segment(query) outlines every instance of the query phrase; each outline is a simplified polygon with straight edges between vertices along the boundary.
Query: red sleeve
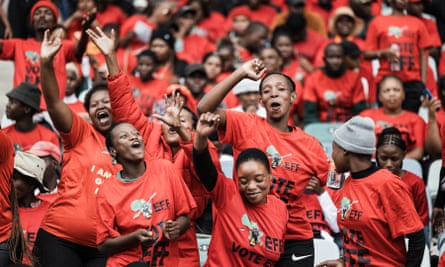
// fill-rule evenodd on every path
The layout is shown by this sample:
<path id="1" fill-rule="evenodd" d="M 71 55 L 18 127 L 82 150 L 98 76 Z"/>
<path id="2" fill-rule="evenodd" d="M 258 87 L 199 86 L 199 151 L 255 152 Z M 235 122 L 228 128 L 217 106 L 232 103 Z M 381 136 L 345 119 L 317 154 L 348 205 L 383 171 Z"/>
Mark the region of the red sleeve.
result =
<path id="1" fill-rule="evenodd" d="M 379 42 L 378 33 L 378 23 L 377 25 L 378 18 L 374 18 L 369 24 L 366 36 L 365 45 L 365 49 L 370 51 L 374 51 L 379 49 L 379 47 L 378 40 Z"/>
<path id="2" fill-rule="evenodd" d="M 419 23 L 419 28 L 418 47 L 424 49 L 433 46 L 432 39 L 431 39 L 427 29 L 426 28 L 424 23 Z"/>
<path id="3" fill-rule="evenodd" d="M 424 147 L 426 132 L 426 124 L 424 120 L 419 116 L 416 116 L 416 120 L 414 125 L 413 128 L 414 132 L 413 134 L 416 142 L 414 147 L 416 148 L 420 147 Z"/>
<path id="4" fill-rule="evenodd" d="M 0 181 L 0 203 L 9 202 L 10 182 L 13 170 L 14 162 L 14 150 L 12 142 L 9 137 L 5 136 L 7 135 L 0 130 L 0 151 L 1 149 L 0 158 L 0 176 L 1 174 Z"/>
<path id="5" fill-rule="evenodd" d="M 92 126 L 85 120 L 81 118 L 75 113 L 71 112 L 72 116 L 72 126 L 70 131 L 66 133 L 62 132 L 60 132 L 65 150 L 68 150 L 74 148 L 77 144 L 81 143 L 85 136 L 86 136 L 90 135 L 92 130 L 91 128 Z"/>
<path id="6" fill-rule="evenodd" d="M 20 39 L 2 39 L 2 47 L 0 57 L 0 59 L 9 60 L 13 60 L 15 55 L 15 49 L 17 45 L 20 41 Z"/>
<path id="7" fill-rule="evenodd" d="M 423 229 L 423 225 L 415 208 L 412 199 L 413 199 L 400 177 L 390 176 L 380 188 L 380 199 L 388 222 L 389 228 L 392 238 L 396 239 L 397 238 Z M 407 201 L 409 199 L 412 201 Z"/>
<path id="8" fill-rule="evenodd" d="M 357 78 L 355 82 L 355 84 L 353 88 L 353 104 L 356 104 L 363 101 L 366 101 L 366 98 L 364 92 L 363 86 L 361 81 L 361 77 L 358 73 L 357 76 Z M 355 71 L 354 74 L 356 74 Z"/>
<path id="9" fill-rule="evenodd" d="M 441 55 L 439 65 L 439 75 L 445 75 L 445 49 L 443 49 Z"/>
<path id="10" fill-rule="evenodd" d="M 62 47 L 63 53 L 65 57 L 66 62 L 69 62 L 73 61 L 75 62 L 79 62 L 79 58 L 78 60 L 75 56 L 75 43 L 71 41 L 67 40 L 64 40 L 62 44 L 63 44 Z"/>
<path id="11" fill-rule="evenodd" d="M 236 145 L 244 142 L 245 138 L 248 138 L 253 135 L 252 132 L 256 130 L 255 128 L 256 114 L 251 114 L 240 112 L 228 110 L 224 110 L 226 117 L 226 128 L 224 131 L 220 130 L 218 131 L 218 135 L 222 143 Z"/>
<path id="12" fill-rule="evenodd" d="M 417 180 L 416 179 L 412 189 L 413 191 L 413 195 L 415 207 L 417 211 L 424 226 L 427 226 L 429 221 L 429 214 L 427 198 L 425 185 L 422 178 L 418 177 L 413 174 Z"/>
<path id="13" fill-rule="evenodd" d="M 96 198 L 97 205 L 96 210 L 97 217 L 96 220 L 97 225 L 96 227 L 97 231 L 96 232 L 96 244 L 99 245 L 101 244 L 109 238 L 114 238 L 120 236 L 120 234 L 115 228 L 115 216 L 116 212 L 113 208 L 107 201 L 101 189 L 99 191 Z M 112 179 L 117 179 L 116 177 L 112 177 Z"/>
<path id="14" fill-rule="evenodd" d="M 305 80 L 303 94 L 303 101 L 318 103 L 318 97 L 317 97 L 315 85 L 313 80 L 316 80 L 315 76 L 317 72 L 315 72 L 313 73 L 308 75 Z"/>
<path id="15" fill-rule="evenodd" d="M 114 121 L 119 122 L 124 121 L 134 125 L 134 127 L 140 131 L 142 136 L 149 136 L 151 131 L 153 128 L 153 123 L 149 122 L 147 118 L 138 105 L 135 100 L 131 90 L 131 86 L 129 82 L 128 77 L 121 71 L 120 73 L 112 77 L 108 77 L 108 85 L 111 104 L 112 108 L 113 118 Z"/>

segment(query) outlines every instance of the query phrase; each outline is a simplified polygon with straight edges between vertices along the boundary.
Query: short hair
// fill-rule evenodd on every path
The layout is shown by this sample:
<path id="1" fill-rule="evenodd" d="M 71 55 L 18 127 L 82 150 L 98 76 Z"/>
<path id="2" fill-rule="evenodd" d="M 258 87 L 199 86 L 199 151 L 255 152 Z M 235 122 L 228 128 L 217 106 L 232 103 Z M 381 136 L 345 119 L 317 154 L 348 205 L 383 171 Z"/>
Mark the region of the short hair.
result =
<path id="1" fill-rule="evenodd" d="M 158 62 L 158 60 L 156 55 L 153 51 L 149 49 L 146 49 L 137 54 L 137 58 L 138 60 L 142 57 L 150 57 L 154 62 L 156 65 Z"/>
<path id="2" fill-rule="evenodd" d="M 306 29 L 307 23 L 307 21 L 304 15 L 299 13 L 290 13 L 285 23 L 285 25 L 291 33 L 291 34 L 298 33 L 299 33 Z"/>
<path id="3" fill-rule="evenodd" d="M 254 21 L 255 22 L 251 22 L 244 32 L 244 36 L 254 33 L 260 30 L 266 30 L 264 31 L 268 32 L 268 26 L 260 22 Z"/>
<path id="4" fill-rule="evenodd" d="M 290 32 L 286 26 L 277 26 L 273 32 L 271 40 L 271 43 L 274 47 L 278 38 L 284 36 L 288 37 L 291 41 L 292 40 L 292 36 Z"/>
<path id="5" fill-rule="evenodd" d="M 270 175 L 271 171 L 270 164 L 267 156 L 264 152 L 256 148 L 247 148 L 241 152 L 236 160 L 235 167 L 237 170 L 241 164 L 248 161 L 256 161 L 265 166 L 266 170 Z"/>
<path id="6" fill-rule="evenodd" d="M 119 38 L 120 29 L 118 24 L 112 23 L 109 23 L 105 24 L 102 28 L 102 30 L 104 33 L 111 32 L 111 30 L 114 30 L 116 37 L 117 38 Z"/>
<path id="7" fill-rule="evenodd" d="M 269 77 L 273 75 L 278 75 L 284 77 L 285 79 L 288 83 L 291 89 L 291 92 L 295 92 L 296 88 L 295 82 L 288 76 L 285 74 L 278 72 L 268 72 L 261 81 L 259 85 L 259 91 L 261 96 L 262 94 L 262 88 L 264 81 L 265 80 Z"/>
<path id="8" fill-rule="evenodd" d="M 335 47 L 337 47 L 341 49 L 343 53 L 344 56 L 345 54 L 345 52 L 343 47 L 342 44 L 333 42 L 329 42 L 331 43 L 328 43 L 324 49 L 324 57 L 326 57 L 327 52 L 330 48 Z"/>
<path id="9" fill-rule="evenodd" d="M 96 82 L 90 90 L 89 90 L 85 96 L 84 103 L 84 107 L 87 112 L 88 112 L 90 105 L 92 95 L 97 92 L 103 90 L 108 92 L 107 82 L 98 82 L 97 84 Z"/>
<path id="10" fill-rule="evenodd" d="M 107 150 L 110 151 L 110 150 L 113 146 L 112 141 L 112 134 L 111 134 L 114 129 L 118 126 L 122 124 L 125 124 L 129 122 L 123 121 L 119 122 L 113 122 L 109 129 L 106 131 L 105 136 L 105 142 Z"/>
<path id="11" fill-rule="evenodd" d="M 221 61 L 222 63 L 222 59 L 219 53 L 215 51 L 211 51 L 213 52 L 209 52 L 204 55 L 202 59 L 202 64 L 203 64 L 211 57 L 218 57 Z"/>

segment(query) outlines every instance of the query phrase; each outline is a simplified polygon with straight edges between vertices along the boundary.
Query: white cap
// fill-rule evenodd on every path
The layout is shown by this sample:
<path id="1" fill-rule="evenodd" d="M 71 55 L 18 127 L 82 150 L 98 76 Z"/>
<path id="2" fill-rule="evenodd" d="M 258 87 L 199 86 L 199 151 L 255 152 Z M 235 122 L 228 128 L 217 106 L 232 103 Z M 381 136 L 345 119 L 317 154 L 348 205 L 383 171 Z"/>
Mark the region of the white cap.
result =
<path id="1" fill-rule="evenodd" d="M 244 79 L 239 82 L 234 86 L 233 91 L 234 94 L 237 95 L 244 93 L 255 92 L 259 93 L 259 88 L 260 80 L 255 81 L 250 79 L 246 79 L 248 78 Z"/>
<path id="2" fill-rule="evenodd" d="M 17 151 L 16 150 L 14 160 L 14 169 L 15 169 L 22 174 L 30 177 L 36 179 L 39 183 L 43 185 L 43 178 L 44 172 L 46 168 L 46 164 L 44 160 L 33 154 L 27 152 Z"/>

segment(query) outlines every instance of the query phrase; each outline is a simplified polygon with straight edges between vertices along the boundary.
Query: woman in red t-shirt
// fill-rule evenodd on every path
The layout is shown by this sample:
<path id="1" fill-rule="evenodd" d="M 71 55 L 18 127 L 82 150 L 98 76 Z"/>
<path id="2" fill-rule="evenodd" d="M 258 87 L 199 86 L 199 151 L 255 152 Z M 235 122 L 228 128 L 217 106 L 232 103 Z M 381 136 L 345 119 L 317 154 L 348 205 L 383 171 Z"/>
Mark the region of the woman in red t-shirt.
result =
<path id="1" fill-rule="evenodd" d="M 121 267 L 133 262 L 144 261 L 151 266 L 174 266 L 178 265 L 181 252 L 179 248 L 179 242 L 175 240 L 187 230 L 190 224 L 189 213 L 196 205 L 179 173 L 168 160 L 145 157 L 145 147 L 143 138 L 133 125 L 125 122 L 121 122 L 112 126 L 107 134 L 106 141 L 107 148 L 115 161 L 122 165 L 122 169 L 113 177 L 105 182 L 97 197 L 97 242 L 99 250 L 109 255 L 107 261 L 107 267 Z"/>
<path id="2" fill-rule="evenodd" d="M 109 178 L 117 170 L 117 166 L 113 166 L 110 156 L 105 147 L 105 139 L 103 135 L 110 127 L 112 123 L 112 115 L 107 86 L 95 86 L 86 95 L 84 104 L 93 125 L 82 119 L 67 106 L 59 96 L 53 62 L 55 57 L 62 45 L 60 36 L 50 35 L 46 30 L 40 53 L 41 66 L 42 88 L 49 114 L 56 128 L 61 135 L 64 148 L 62 172 L 60 182 L 58 186 L 58 197 L 49 208 L 42 221 L 34 246 L 34 251 L 39 258 L 40 263 L 47 267 L 57 267 L 64 266 L 68 261 L 73 266 L 101 266 L 105 265 L 106 257 L 96 249 L 96 195 L 104 181 Z"/>
<path id="3" fill-rule="evenodd" d="M 208 256 L 205 266 L 209 267 L 218 266 L 273 266 L 279 259 L 281 254 L 284 250 L 284 239 L 288 218 L 288 214 L 285 204 L 276 197 L 268 194 L 272 177 L 268 158 L 264 152 L 255 148 L 244 149 L 239 155 L 235 164 L 235 170 L 237 178 L 237 185 L 217 170 L 213 162 L 208 149 L 208 137 L 218 128 L 219 115 L 211 113 L 201 114 L 198 124 L 193 144 L 193 161 L 199 178 L 209 192 L 214 205 L 217 209 L 217 218 L 214 223 Z"/>
<path id="4" fill-rule="evenodd" d="M 381 168 L 385 168 L 401 178 L 408 187 L 408 189 L 411 194 L 416 209 L 424 226 L 428 226 L 429 220 L 429 215 L 426 191 L 424 182 L 422 177 L 419 177 L 415 174 L 409 171 L 403 170 L 402 167 L 403 160 L 406 153 L 406 145 L 399 130 L 394 127 L 390 127 L 383 130 L 381 134 L 378 135 L 376 157 L 377 163 Z"/>
<path id="5" fill-rule="evenodd" d="M 426 125 L 423 119 L 418 114 L 403 109 L 402 105 L 405 95 L 403 88 L 403 84 L 399 77 L 394 75 L 387 75 L 380 82 L 378 90 L 378 98 L 382 106 L 377 109 L 368 109 L 360 113 L 361 116 L 370 117 L 376 123 L 375 132 L 377 136 L 385 128 L 392 126 L 398 128 L 407 146 L 407 152 L 405 157 L 420 160 L 423 156 L 426 131 Z"/>
<path id="6" fill-rule="evenodd" d="M 245 148 L 256 147 L 266 152 L 272 163 L 272 177 L 270 194 L 277 196 L 288 205 L 289 219 L 285 240 L 284 251 L 277 266 L 311 266 L 314 260 L 313 235 L 311 227 L 305 216 L 306 209 L 301 197 L 310 179 L 315 176 L 320 179 L 322 187 L 326 182 L 329 165 L 326 155 L 318 140 L 303 132 L 300 128 L 288 125 L 291 104 L 296 100 L 295 85 L 291 78 L 281 73 L 272 72 L 267 74 L 259 84 L 261 101 L 266 110 L 266 118 L 262 118 L 254 114 L 221 109 L 217 108 L 227 93 L 243 78 L 260 79 L 266 71 L 264 63 L 258 59 L 254 59 L 245 63 L 224 80 L 218 84 L 202 98 L 198 105 L 198 109 L 201 113 L 213 111 L 220 115 L 220 123 L 218 129 L 218 133 L 221 143 L 233 144 L 235 160 Z"/>

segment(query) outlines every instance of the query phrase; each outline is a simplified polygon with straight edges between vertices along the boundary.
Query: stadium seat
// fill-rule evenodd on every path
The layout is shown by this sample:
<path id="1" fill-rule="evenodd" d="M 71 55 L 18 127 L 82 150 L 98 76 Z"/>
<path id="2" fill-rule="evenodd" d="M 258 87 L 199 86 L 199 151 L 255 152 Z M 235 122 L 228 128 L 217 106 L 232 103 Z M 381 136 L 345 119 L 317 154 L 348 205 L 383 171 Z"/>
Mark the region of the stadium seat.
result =
<path id="1" fill-rule="evenodd" d="M 442 160 L 441 159 L 437 159 L 431 163 L 428 169 L 427 189 L 431 197 L 432 201 L 433 204 L 435 201 L 440 180 L 440 172 L 442 164 Z"/>
<path id="2" fill-rule="evenodd" d="M 200 266 L 203 266 L 207 259 L 207 255 L 210 242 L 211 239 L 211 235 L 203 234 L 196 234 L 197 238 L 199 254 L 200 258 Z"/>
<path id="3" fill-rule="evenodd" d="M 333 239 L 324 239 L 314 238 L 314 249 L 315 257 L 314 261 L 315 265 L 316 265 L 323 261 L 327 260 L 331 260 L 338 259 L 340 256 L 339 248 L 338 247 L 335 243 Z"/>
<path id="4" fill-rule="evenodd" d="M 333 135 L 334 131 L 342 125 L 342 123 L 332 123 L 316 122 L 318 123 L 313 123 L 309 124 L 304 127 L 304 131 L 309 134 L 315 137 L 319 140 L 323 147 L 328 157 L 330 157 L 332 150 Z"/>

